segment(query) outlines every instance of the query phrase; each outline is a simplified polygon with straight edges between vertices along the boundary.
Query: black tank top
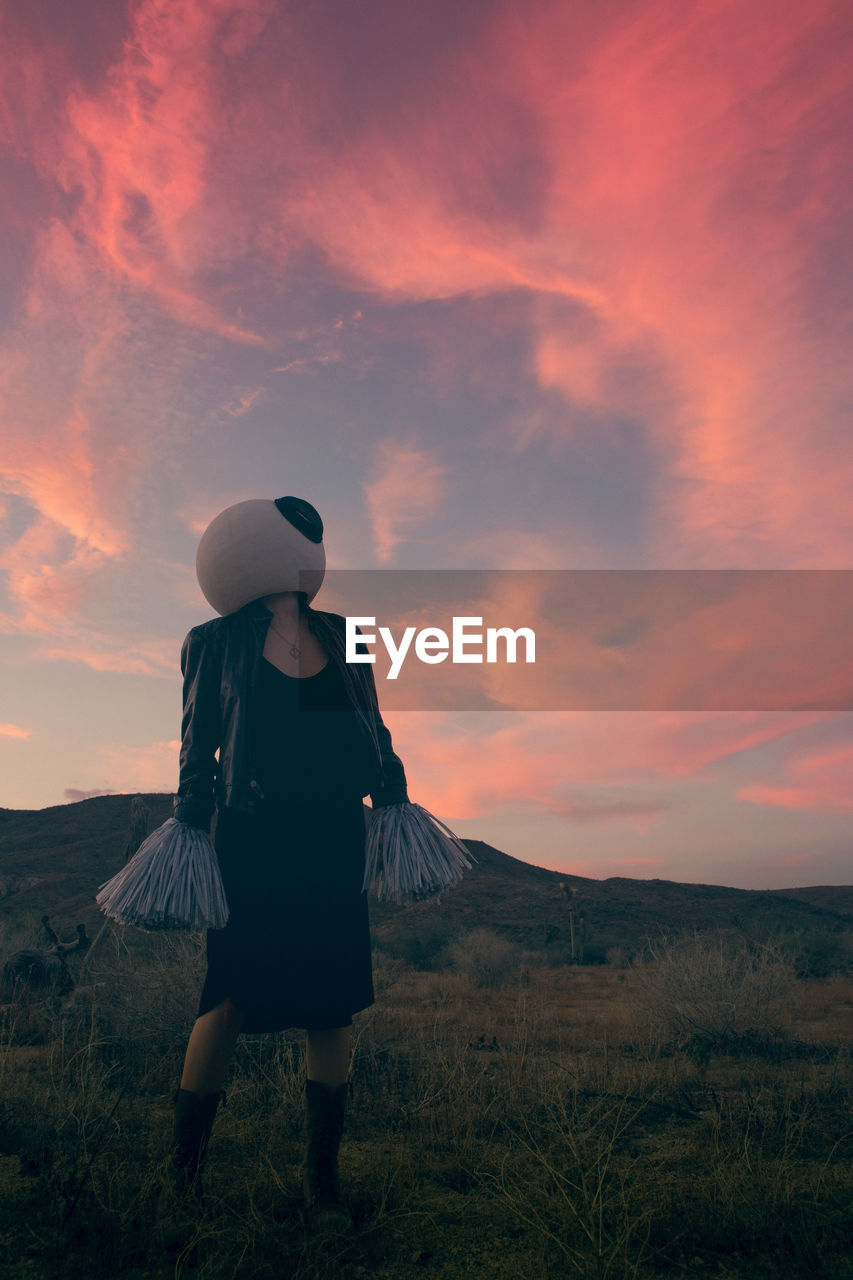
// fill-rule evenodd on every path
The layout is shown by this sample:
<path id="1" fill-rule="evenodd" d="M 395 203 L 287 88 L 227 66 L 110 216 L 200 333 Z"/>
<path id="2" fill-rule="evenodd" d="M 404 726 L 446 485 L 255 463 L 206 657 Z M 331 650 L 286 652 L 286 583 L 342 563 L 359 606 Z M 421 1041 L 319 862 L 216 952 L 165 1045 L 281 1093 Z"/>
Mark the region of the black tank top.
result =
<path id="1" fill-rule="evenodd" d="M 367 766 L 366 750 L 340 674 L 331 657 L 319 672 L 309 677 L 290 677 L 265 659 L 261 658 L 258 686 L 258 704 L 251 719 L 256 735 L 259 782 L 266 798 L 266 806 L 281 804 L 291 807 L 367 794 L 362 788 Z"/>

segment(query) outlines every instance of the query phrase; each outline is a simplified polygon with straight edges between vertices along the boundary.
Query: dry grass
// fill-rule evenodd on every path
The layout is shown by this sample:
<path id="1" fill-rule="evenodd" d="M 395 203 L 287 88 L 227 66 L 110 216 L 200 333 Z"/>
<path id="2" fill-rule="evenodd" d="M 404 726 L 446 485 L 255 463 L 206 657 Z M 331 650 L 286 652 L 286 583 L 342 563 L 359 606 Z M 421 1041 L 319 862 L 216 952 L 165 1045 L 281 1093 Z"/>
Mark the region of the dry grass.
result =
<path id="1" fill-rule="evenodd" d="M 161 1180 L 168 1149 L 170 1104 L 203 973 L 201 938 L 109 934 L 92 956 L 72 1004 L 58 1013 L 46 1007 L 7 1011 L 0 1030 L 0 1192 L 4 1200 L 0 1245 L 10 1277 L 267 1277 L 370 1277 L 375 1280 L 578 1277 L 599 1279 L 851 1277 L 850 1232 L 853 981 L 793 981 L 759 1041 L 738 1035 L 702 1045 L 660 1018 L 671 953 L 657 957 L 659 969 L 539 968 L 529 956 L 499 985 L 488 970 L 419 972 L 376 954 L 377 1003 L 356 1018 L 352 1072 L 354 1089 L 340 1163 L 359 1230 L 330 1254 L 305 1237 L 300 1210 L 303 1043 L 299 1032 L 242 1039 L 210 1147 L 207 1208 L 185 1250 L 171 1253 L 158 1239 L 162 1219 Z"/>

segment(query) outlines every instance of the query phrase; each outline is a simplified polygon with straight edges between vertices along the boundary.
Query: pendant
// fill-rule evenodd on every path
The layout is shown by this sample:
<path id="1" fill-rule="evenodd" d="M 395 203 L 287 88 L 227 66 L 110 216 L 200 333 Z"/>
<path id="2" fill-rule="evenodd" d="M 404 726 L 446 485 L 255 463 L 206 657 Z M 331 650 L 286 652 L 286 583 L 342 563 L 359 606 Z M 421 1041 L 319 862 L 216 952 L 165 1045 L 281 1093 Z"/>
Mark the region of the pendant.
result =
<path id="1" fill-rule="evenodd" d="M 295 644 L 291 644 L 290 649 L 290 655 L 295 659 L 301 656 L 301 649 L 297 648 Z"/>

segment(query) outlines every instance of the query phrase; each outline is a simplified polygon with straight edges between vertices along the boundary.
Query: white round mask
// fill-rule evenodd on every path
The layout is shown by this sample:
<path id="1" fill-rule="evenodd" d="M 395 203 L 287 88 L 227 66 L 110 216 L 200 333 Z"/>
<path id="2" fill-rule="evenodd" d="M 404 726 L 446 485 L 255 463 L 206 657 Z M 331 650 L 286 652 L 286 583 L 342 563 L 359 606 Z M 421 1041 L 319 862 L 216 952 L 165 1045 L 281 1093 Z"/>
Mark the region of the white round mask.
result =
<path id="1" fill-rule="evenodd" d="M 322 540 L 323 526 L 319 514 L 307 501 L 290 496 L 278 499 L 249 499 L 228 507 L 213 519 L 201 537 L 196 556 L 196 570 L 200 587 L 209 604 L 222 616 L 235 612 L 255 599 L 285 591 L 304 591 L 310 603 L 319 590 L 325 573 L 325 551 Z"/>

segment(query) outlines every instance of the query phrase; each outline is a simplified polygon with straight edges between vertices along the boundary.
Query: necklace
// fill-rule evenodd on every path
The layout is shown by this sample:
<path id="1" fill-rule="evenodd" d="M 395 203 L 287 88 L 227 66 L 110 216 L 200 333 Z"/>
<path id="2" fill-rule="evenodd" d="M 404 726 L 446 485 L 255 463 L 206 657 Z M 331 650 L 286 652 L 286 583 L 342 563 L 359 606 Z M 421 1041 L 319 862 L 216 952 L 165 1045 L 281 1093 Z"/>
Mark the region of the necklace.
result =
<path id="1" fill-rule="evenodd" d="M 288 637 L 276 626 L 274 621 L 271 622 L 272 629 L 288 643 L 290 647 L 289 650 L 291 657 L 296 658 L 301 657 L 301 650 L 297 645 L 295 641 L 293 641 Z"/>

